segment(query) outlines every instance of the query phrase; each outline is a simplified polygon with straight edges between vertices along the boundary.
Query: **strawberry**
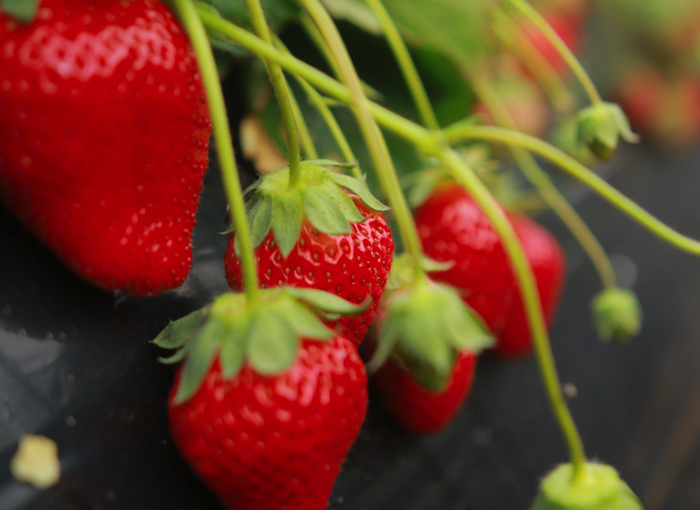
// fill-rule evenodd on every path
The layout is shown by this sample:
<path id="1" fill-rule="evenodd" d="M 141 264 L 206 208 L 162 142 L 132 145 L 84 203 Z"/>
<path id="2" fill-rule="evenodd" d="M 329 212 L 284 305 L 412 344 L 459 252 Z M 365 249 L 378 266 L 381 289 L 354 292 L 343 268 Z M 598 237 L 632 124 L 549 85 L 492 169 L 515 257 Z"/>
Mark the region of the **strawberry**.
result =
<path id="1" fill-rule="evenodd" d="M 262 287 L 290 286 L 323 290 L 358 304 L 370 299 L 371 303 L 365 312 L 356 316 L 341 318 L 337 322 L 341 334 L 359 346 L 373 319 L 385 288 L 392 262 L 394 246 L 391 231 L 379 210 L 383 208 L 366 190 L 363 184 L 346 176 L 335 173 L 305 162 L 304 174 L 307 180 L 301 193 L 308 198 L 308 190 L 321 187 L 332 196 L 334 203 L 345 202 L 343 206 L 350 208 L 352 216 L 342 231 L 329 228 L 308 204 L 298 213 L 299 222 L 294 239 L 285 243 L 280 242 L 274 219 L 265 213 L 267 222 L 264 234 L 259 234 L 255 252 L 258 276 Z M 231 234 L 225 260 L 225 266 L 228 282 L 235 291 L 242 288 L 241 265 L 235 251 L 235 234 Z M 287 175 L 283 169 L 282 173 L 268 174 L 258 188 L 258 194 L 250 201 L 258 203 L 286 188 Z M 260 211 L 254 211 L 251 225 L 261 215 Z M 347 187 L 350 193 L 340 190 L 337 183 Z M 285 209 L 282 214 L 289 214 Z"/>
<path id="2" fill-rule="evenodd" d="M 185 460 L 231 510 L 274 508 L 321 510 L 325 508 L 343 459 L 359 432 L 367 408 L 367 379 L 364 366 L 353 344 L 321 324 L 314 311 L 341 313 L 359 311 L 357 307 L 338 298 L 315 290 L 283 288 L 260 291 L 259 302 L 251 305 L 243 295 L 227 294 L 220 297 L 209 307 L 170 324 L 155 341 L 159 346 L 180 349 L 173 360 L 186 359 L 177 374 L 168 403 L 168 411 L 171 435 Z"/>
<path id="3" fill-rule="evenodd" d="M 28 26 L 0 13 L 0 200 L 78 275 L 107 290 L 119 289 L 136 296 L 151 296 L 183 284 L 192 262 L 191 241 L 197 204 L 207 163 L 207 154 L 211 123 L 195 59 L 188 47 L 188 39 L 169 10 L 160 2 L 149 0 L 42 0 L 34 21 Z"/>
<path id="4" fill-rule="evenodd" d="M 580 50 L 582 23 L 571 19 L 567 16 L 555 13 L 549 13 L 544 15 L 545 19 L 570 50 L 576 53 Z M 524 28 L 525 35 L 549 64 L 561 75 L 565 74 L 568 70 L 568 66 L 557 50 L 543 34 L 538 28 L 531 24 L 526 24 Z"/>
<path id="5" fill-rule="evenodd" d="M 468 351 L 460 351 L 457 356 L 452 372 L 445 388 L 440 391 L 432 391 L 424 388 L 396 361 L 390 359 L 378 370 L 373 379 L 383 397 L 386 405 L 397 420 L 408 431 L 418 434 L 427 434 L 435 432 L 447 426 L 461 406 L 471 388 L 478 356 Z"/>
<path id="6" fill-rule="evenodd" d="M 474 201 L 462 187 L 454 183 L 444 183 L 439 185 L 428 198 L 415 212 L 414 217 L 426 255 L 439 262 L 454 262 L 451 268 L 430 275 L 437 281 L 446 283 L 462 291 L 464 301 L 477 312 L 497 338 L 496 352 L 501 355 L 516 356 L 530 352 L 531 340 L 517 284 L 504 249 L 491 223 Z M 521 241 L 536 278 L 542 306 L 547 322 L 552 322 L 560 294 L 564 273 L 565 264 L 563 252 L 554 238 L 541 227 L 527 218 L 509 214 L 509 218 Z"/>

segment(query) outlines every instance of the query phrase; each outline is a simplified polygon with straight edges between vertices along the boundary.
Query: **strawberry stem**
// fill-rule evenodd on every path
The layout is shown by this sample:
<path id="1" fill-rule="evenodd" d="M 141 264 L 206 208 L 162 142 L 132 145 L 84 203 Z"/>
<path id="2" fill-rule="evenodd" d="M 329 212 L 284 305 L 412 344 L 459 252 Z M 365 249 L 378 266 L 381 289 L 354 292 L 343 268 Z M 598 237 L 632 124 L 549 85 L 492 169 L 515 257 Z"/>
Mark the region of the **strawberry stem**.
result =
<path id="1" fill-rule="evenodd" d="M 381 0 L 366 0 L 382 27 L 389 45 L 401 70 L 414 102 L 425 126 L 431 130 L 438 130 L 440 127 L 434 111 L 423 84 L 407 47 L 399 31 Z"/>
<path id="2" fill-rule="evenodd" d="M 498 234 L 507 253 L 516 276 L 529 325 L 542 378 L 552 407 L 568 446 L 573 469 L 572 481 L 578 480 L 584 473 L 585 456 L 582 442 L 574 421 L 566 404 L 562 391 L 550 345 L 545 321 L 534 276 L 518 237 L 500 206 L 482 182 L 466 165 L 455 152 L 445 148 L 435 155 L 453 174 L 456 180 L 467 189 L 470 194 L 492 223 Z"/>
<path id="3" fill-rule="evenodd" d="M 283 124 L 285 131 L 288 151 L 289 175 L 289 189 L 295 189 L 300 181 L 301 165 L 301 159 L 290 91 L 281 67 L 277 64 L 265 59 L 271 81 L 277 97 Z M 254 30 L 259 37 L 268 44 L 272 44 L 272 37 L 261 5 L 259 0 L 245 0 Z"/>
<path id="4" fill-rule="evenodd" d="M 679 249 L 700 256 L 700 242 L 676 232 L 619 192 L 602 179 L 567 154 L 548 143 L 537 138 L 507 129 L 487 126 L 475 126 L 471 120 L 456 123 L 436 133 L 431 132 L 419 125 L 373 102 L 368 102 L 370 112 L 381 125 L 408 141 L 425 154 L 432 154 L 447 142 L 455 143 L 467 140 L 478 140 L 502 143 L 522 147 L 549 160 L 589 187 L 616 207 L 656 235 Z M 290 72 L 303 77 L 311 84 L 339 101 L 351 104 L 351 94 L 347 87 L 313 67 L 276 49 L 253 35 L 205 9 L 200 9 L 200 17 L 206 26 L 255 53 L 278 63 Z"/>
<path id="5" fill-rule="evenodd" d="M 308 82 L 295 73 L 295 77 L 307 96 L 308 100 L 311 104 L 319 113 L 325 122 L 345 160 L 348 163 L 357 161 L 349 143 L 331 110 L 322 97 Z M 282 41 L 278 38 L 274 36 L 274 45 L 287 54 L 291 54 Z M 357 164 L 352 169 L 353 175 L 357 178 L 361 178 L 362 174 Z"/>
<path id="6" fill-rule="evenodd" d="M 493 29 L 496 36 L 502 44 L 516 56 L 540 85 L 554 107 L 561 112 L 571 111 L 576 101 L 573 95 L 567 88 L 562 78 L 557 71 L 537 49 L 521 27 L 502 9 L 497 6 L 492 9 L 493 21 Z"/>
<path id="7" fill-rule="evenodd" d="M 534 137 L 503 128 L 487 126 L 477 126 L 465 123 L 458 123 L 443 130 L 446 139 L 452 142 L 467 140 L 477 140 L 497 142 L 520 147 L 539 155 L 550 161 L 573 177 L 586 185 L 620 210 L 654 234 L 679 249 L 700 256 L 700 241 L 693 239 L 674 230 L 659 220 L 580 163 L 559 149 L 546 142 Z"/>
<path id="8" fill-rule="evenodd" d="M 188 34 L 197 59 L 205 89 L 212 121 L 213 131 L 224 186 L 240 245 L 246 297 L 251 305 L 258 302 L 258 279 L 244 201 L 236 165 L 232 139 L 220 80 L 212 51 L 207 34 L 192 0 L 174 0 L 175 7 Z"/>
<path id="9" fill-rule="evenodd" d="M 314 160 L 319 159 L 318 152 L 298 102 L 285 77 L 285 82 L 289 91 L 289 96 L 293 113 L 298 131 L 301 146 L 307 158 Z M 277 41 L 276 36 L 273 35 L 275 45 Z"/>
<path id="10" fill-rule="evenodd" d="M 334 22 L 319 0 L 300 0 L 301 4 L 316 24 L 329 47 L 332 55 L 339 68 L 341 79 L 348 87 L 352 106 L 364 139 L 367 145 L 382 187 L 395 214 L 404 246 L 413 259 L 416 281 L 426 277 L 421 264 L 422 258 L 422 248 L 410 210 L 400 186 L 393 163 L 383 136 L 370 110 L 370 103 L 363 91 L 361 82 L 353 65 L 347 50 Z"/>
<path id="11" fill-rule="evenodd" d="M 611 263 L 603 248 L 583 219 L 554 185 L 548 175 L 540 167 L 532 155 L 520 147 L 510 145 L 509 148 L 527 180 L 535 187 L 542 198 L 547 204 L 560 218 L 580 244 L 593 263 L 605 288 L 614 288 L 616 284 L 616 277 Z M 518 129 L 516 122 L 498 94 L 484 73 L 475 73 L 470 76 L 470 80 L 477 95 L 492 115 L 497 124 L 512 129 Z"/>
<path id="12" fill-rule="evenodd" d="M 592 104 L 597 105 L 603 102 L 595 86 L 581 64 L 566 44 L 556 32 L 542 16 L 525 0 L 509 0 L 509 3 L 538 29 L 552 45 L 567 64 L 581 84 L 589 98 Z"/>

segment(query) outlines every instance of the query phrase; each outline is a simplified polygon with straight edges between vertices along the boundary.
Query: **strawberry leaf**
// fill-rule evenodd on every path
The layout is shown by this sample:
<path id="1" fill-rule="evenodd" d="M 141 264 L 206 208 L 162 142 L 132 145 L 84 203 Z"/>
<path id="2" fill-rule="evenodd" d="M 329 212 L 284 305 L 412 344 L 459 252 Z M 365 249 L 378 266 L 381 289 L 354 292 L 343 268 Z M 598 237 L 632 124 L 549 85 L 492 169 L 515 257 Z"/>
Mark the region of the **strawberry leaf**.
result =
<path id="1" fill-rule="evenodd" d="M 301 195 L 298 193 L 291 193 L 284 195 L 279 195 L 274 198 L 272 208 L 272 229 L 281 251 L 285 258 L 291 251 L 296 243 L 300 233 L 303 221 L 303 204 Z"/>
<path id="2" fill-rule="evenodd" d="M 251 233 L 251 240 L 253 244 L 253 248 L 259 246 L 267 235 L 272 224 L 272 210 L 273 206 L 272 201 L 269 197 L 261 197 L 249 212 L 248 217 Z"/>
<path id="3" fill-rule="evenodd" d="M 350 222 L 357 223 L 364 220 L 349 196 L 332 183 L 327 183 L 323 185 L 303 190 L 302 194 L 306 216 L 311 224 L 321 231 L 332 235 L 345 234 L 352 232 Z"/>
<path id="4" fill-rule="evenodd" d="M 374 197 L 365 183 L 363 178 L 362 180 L 342 174 L 332 173 L 330 177 L 335 183 L 358 196 L 367 207 L 374 211 L 385 211 L 390 208 L 383 204 L 379 200 Z"/>
<path id="5" fill-rule="evenodd" d="M 252 318 L 251 327 L 248 337 L 247 355 L 252 366 L 259 373 L 265 375 L 271 375 L 279 373 L 290 366 L 294 362 L 299 345 L 300 339 L 289 322 L 284 315 L 273 309 L 259 310 Z"/>
<path id="6" fill-rule="evenodd" d="M 286 319 L 297 334 L 302 337 L 320 340 L 329 340 L 335 336 L 335 332 L 330 329 L 322 323 L 318 316 L 310 309 L 294 299 L 281 299 L 277 304 L 278 310 Z"/>
<path id="7" fill-rule="evenodd" d="M 23 23 L 30 23 L 34 20 L 38 8 L 39 0 L 0 0 L 0 10 L 7 12 L 14 18 Z"/>
<path id="8" fill-rule="evenodd" d="M 207 316 L 205 310 L 198 310 L 178 320 L 170 322 L 152 342 L 160 347 L 167 349 L 175 349 L 183 346 L 199 329 Z"/>
<path id="9" fill-rule="evenodd" d="M 369 306 L 371 299 L 367 298 L 362 304 L 356 305 L 330 293 L 314 289 L 288 287 L 284 289 L 286 292 L 299 300 L 307 303 L 316 308 L 325 312 L 330 312 L 345 316 L 350 315 L 355 315 L 363 311 Z"/>
<path id="10" fill-rule="evenodd" d="M 158 359 L 161 363 L 166 364 L 174 364 L 180 362 L 185 357 L 186 353 L 186 349 L 183 347 L 178 350 L 172 355 L 169 357 L 159 357 Z"/>
<path id="11" fill-rule="evenodd" d="M 187 400 L 195 394 L 201 385 L 207 372 L 209 371 L 215 356 L 219 348 L 221 339 L 225 329 L 225 323 L 216 319 L 207 322 L 202 329 L 200 333 L 193 342 L 187 344 L 188 351 L 184 363 L 179 386 L 174 400 L 175 406 Z"/>

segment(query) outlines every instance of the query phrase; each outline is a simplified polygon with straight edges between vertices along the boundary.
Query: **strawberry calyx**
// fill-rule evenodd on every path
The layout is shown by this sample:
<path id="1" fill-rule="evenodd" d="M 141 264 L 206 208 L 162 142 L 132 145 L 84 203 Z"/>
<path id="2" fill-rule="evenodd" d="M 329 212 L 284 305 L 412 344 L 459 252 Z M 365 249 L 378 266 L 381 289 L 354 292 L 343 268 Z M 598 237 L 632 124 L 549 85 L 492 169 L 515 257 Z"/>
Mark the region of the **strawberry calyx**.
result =
<path id="1" fill-rule="evenodd" d="M 244 294 L 227 293 L 217 298 L 211 305 L 170 323 L 152 342 L 165 349 L 177 349 L 174 355 L 161 361 L 167 364 L 176 363 L 184 359 L 182 375 L 174 400 L 176 405 L 184 402 L 194 395 L 202 383 L 217 355 L 221 365 L 222 376 L 226 379 L 234 378 L 246 361 L 258 374 L 270 376 L 281 373 L 293 364 L 302 338 L 320 341 L 327 341 L 337 336 L 337 332 L 331 329 L 322 322 L 330 316 L 334 317 L 358 314 L 366 309 L 370 300 L 357 305 L 331 294 L 318 290 L 287 287 L 260 290 L 259 302 L 251 304 Z"/>
<path id="2" fill-rule="evenodd" d="M 0 0 L 0 13 L 5 12 L 18 21 L 26 24 L 30 23 L 34 20 L 38 8 L 39 0 Z"/>
<path id="3" fill-rule="evenodd" d="M 323 166 L 343 166 L 343 164 L 327 160 L 311 161 L 302 162 L 300 182 L 294 187 L 289 186 L 290 168 L 267 174 L 261 178 L 255 186 L 251 199 L 247 202 L 248 214 L 253 246 L 258 247 L 272 229 L 283 256 L 289 255 L 299 238 L 303 222 L 307 219 L 314 228 L 331 235 L 349 234 L 352 230 L 350 223 L 361 223 L 365 220 L 348 193 L 356 195 L 372 211 L 386 211 L 388 208 L 373 196 L 363 180 L 334 172 Z M 237 244 L 235 252 L 239 252 Z"/>
<path id="4" fill-rule="evenodd" d="M 590 462 L 586 462 L 582 467 L 582 472 L 574 478 L 572 464 L 564 464 L 558 467 L 544 478 L 531 510 L 642 510 L 641 502 L 620 477 L 615 469 L 607 465 Z"/>
<path id="5" fill-rule="evenodd" d="M 641 329 L 642 321 L 642 313 L 641 306 L 635 293 L 629 289 L 610 288 L 603 291 L 594 298 L 592 302 L 593 319 L 597 329 L 600 339 L 605 342 L 612 340 L 623 342 L 638 334 Z"/>
<path id="6" fill-rule="evenodd" d="M 447 385 L 459 352 L 468 351 L 476 354 L 494 345 L 494 338 L 479 316 L 462 300 L 457 290 L 449 286 L 437 283 L 426 277 L 416 280 L 412 264 L 405 254 L 395 258 L 389 282 L 382 301 L 382 309 L 378 332 L 377 348 L 368 366 L 368 371 L 375 371 L 390 357 L 411 374 L 418 384 L 427 390 L 439 392 Z M 451 265 L 424 258 L 422 264 L 426 271 L 443 271 Z"/>
<path id="7" fill-rule="evenodd" d="M 628 119 L 618 104 L 608 102 L 604 102 L 586 107 L 579 111 L 576 117 L 578 125 L 578 140 L 580 144 L 588 148 L 598 159 L 608 160 L 613 157 L 620 138 L 631 143 L 639 142 L 639 136 L 632 131 Z"/>

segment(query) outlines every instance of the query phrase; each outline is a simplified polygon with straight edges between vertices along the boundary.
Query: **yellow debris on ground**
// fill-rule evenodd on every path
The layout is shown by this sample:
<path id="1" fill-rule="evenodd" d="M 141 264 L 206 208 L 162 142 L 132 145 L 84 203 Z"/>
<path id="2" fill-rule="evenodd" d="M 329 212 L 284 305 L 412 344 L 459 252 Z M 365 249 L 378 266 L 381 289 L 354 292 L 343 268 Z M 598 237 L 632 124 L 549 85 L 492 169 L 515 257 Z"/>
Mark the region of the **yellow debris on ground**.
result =
<path id="1" fill-rule="evenodd" d="M 26 435 L 20 439 L 17 452 L 12 459 L 10 468 L 13 475 L 18 481 L 28 483 L 40 489 L 48 488 L 58 482 L 60 478 L 60 464 L 57 445 L 54 441 L 44 436 L 36 435 Z"/>

